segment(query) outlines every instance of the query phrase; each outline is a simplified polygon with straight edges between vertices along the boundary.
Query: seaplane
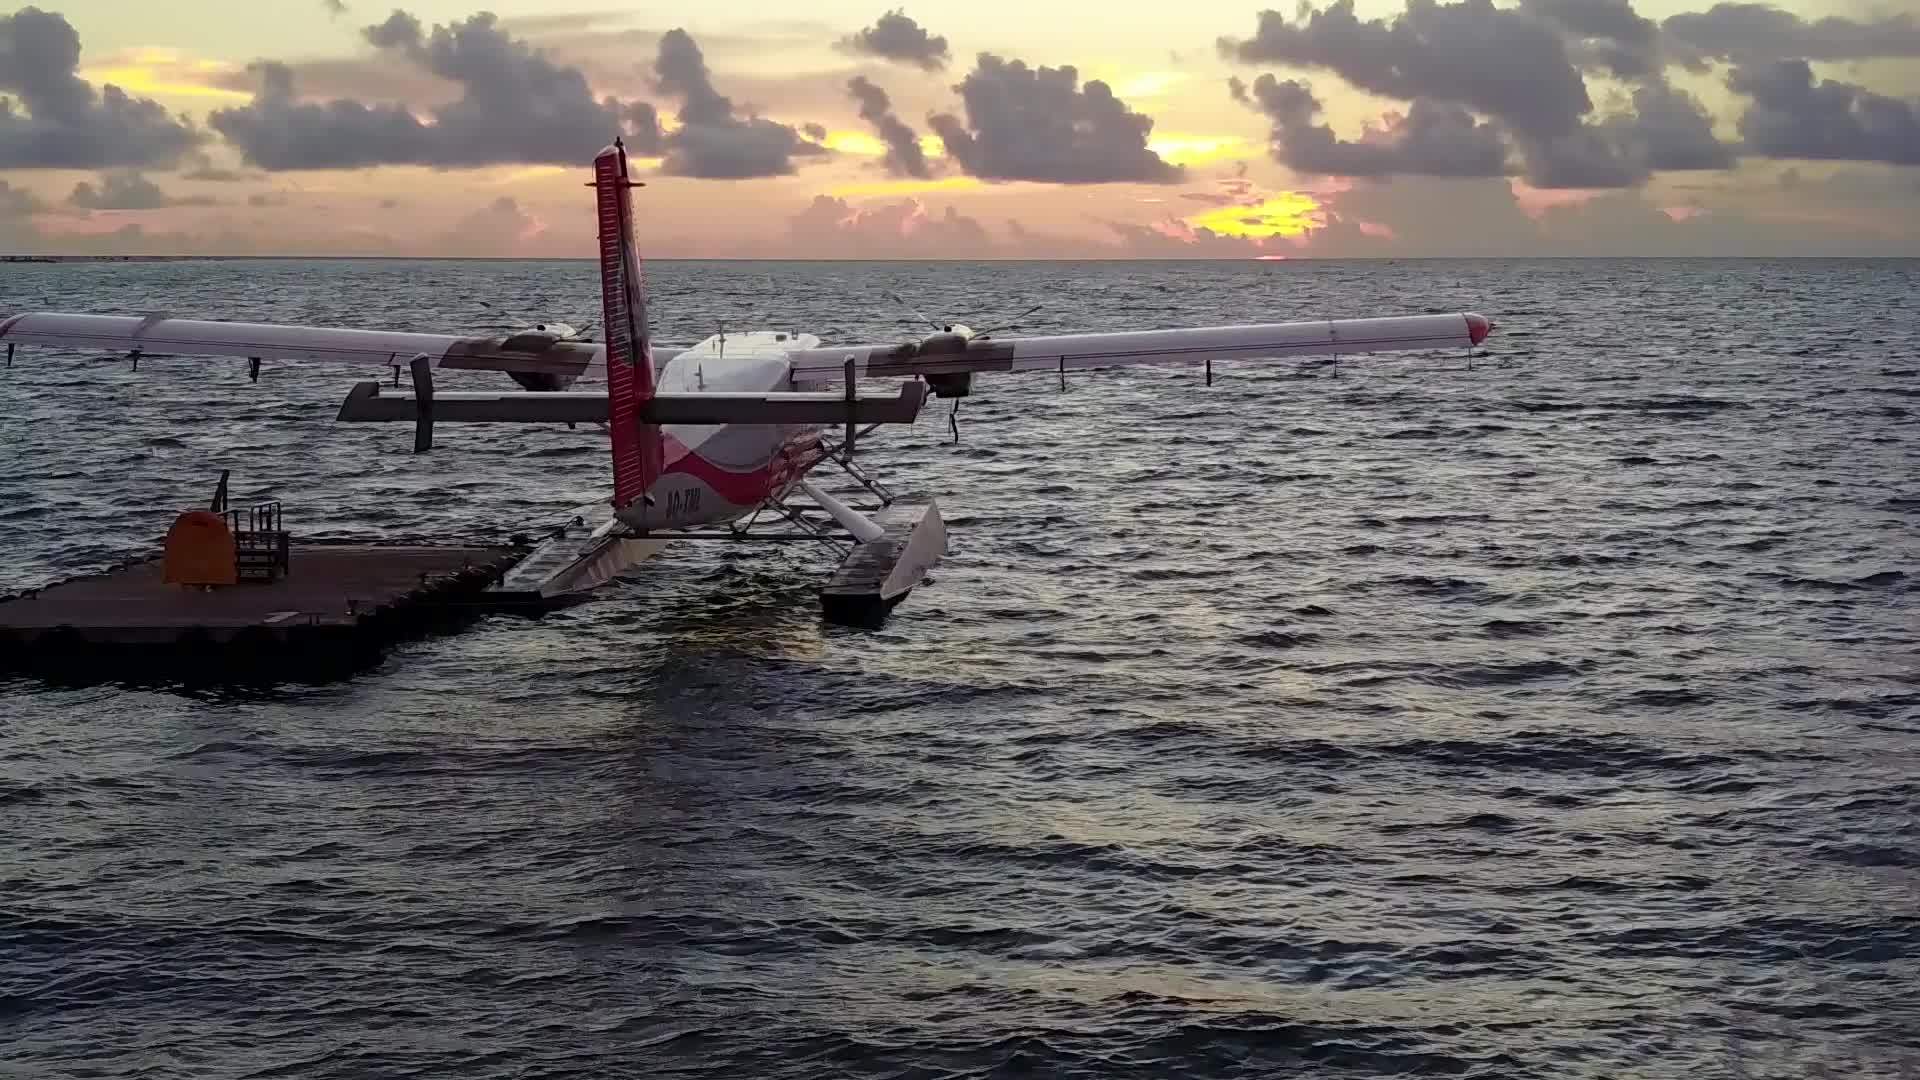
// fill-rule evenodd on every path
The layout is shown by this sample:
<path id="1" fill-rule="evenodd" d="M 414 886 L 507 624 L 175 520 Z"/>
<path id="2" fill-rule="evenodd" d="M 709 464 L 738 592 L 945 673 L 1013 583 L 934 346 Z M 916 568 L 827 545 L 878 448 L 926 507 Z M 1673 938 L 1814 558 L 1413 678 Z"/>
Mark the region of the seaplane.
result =
<path id="1" fill-rule="evenodd" d="M 603 430 L 611 456 L 611 494 L 600 521 L 580 516 L 539 543 L 495 586 L 506 594 L 556 599 L 586 594 L 677 540 L 819 539 L 843 556 L 819 595 L 828 621 L 869 625 L 883 619 L 949 551 L 945 527 L 933 496 L 898 497 L 855 459 L 856 445 L 883 424 L 912 423 L 930 398 L 958 401 L 974 393 L 976 375 L 1053 372 L 1175 362 L 1205 364 L 1210 385 L 1213 363 L 1479 347 L 1494 326 L 1473 312 L 1009 337 L 1018 324 L 978 329 L 930 321 L 933 332 L 916 340 L 838 345 L 792 330 L 722 331 L 668 357 L 653 350 L 641 260 L 634 238 L 633 189 L 626 151 L 618 138 L 593 160 L 603 341 L 563 324 L 540 324 L 510 333 L 461 335 L 176 318 L 170 313 L 127 315 L 47 312 L 0 315 L 8 366 L 18 345 L 94 350 L 130 356 L 245 356 L 257 382 L 262 360 L 361 362 L 411 373 L 411 393 L 387 393 L 378 379 L 355 383 L 335 419 L 342 422 L 412 422 L 417 450 L 431 449 L 436 423 L 562 424 Z M 435 392 L 435 369 L 502 372 L 519 388 L 500 392 Z M 858 507 L 824 490 L 811 475 L 823 466 L 838 467 L 879 503 Z M 861 384 L 896 379 L 892 393 L 865 392 Z"/>

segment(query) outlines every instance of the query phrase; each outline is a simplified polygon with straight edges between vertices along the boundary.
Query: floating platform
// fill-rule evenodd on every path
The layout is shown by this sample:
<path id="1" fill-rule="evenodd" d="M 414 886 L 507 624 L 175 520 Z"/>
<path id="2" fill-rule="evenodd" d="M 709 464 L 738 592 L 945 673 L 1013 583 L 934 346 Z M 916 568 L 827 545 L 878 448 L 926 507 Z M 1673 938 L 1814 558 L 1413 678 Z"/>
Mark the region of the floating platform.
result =
<path id="1" fill-rule="evenodd" d="M 325 663 L 365 657 L 393 641 L 466 614 L 529 552 L 525 545 L 411 546 L 370 543 L 303 543 L 290 546 L 287 573 L 276 580 L 207 588 L 169 584 L 163 580 L 163 558 L 158 555 L 0 600 L 0 667 L 34 671 L 56 661 L 87 662 L 103 651 L 171 661 L 213 662 L 240 668 L 247 660 Z"/>

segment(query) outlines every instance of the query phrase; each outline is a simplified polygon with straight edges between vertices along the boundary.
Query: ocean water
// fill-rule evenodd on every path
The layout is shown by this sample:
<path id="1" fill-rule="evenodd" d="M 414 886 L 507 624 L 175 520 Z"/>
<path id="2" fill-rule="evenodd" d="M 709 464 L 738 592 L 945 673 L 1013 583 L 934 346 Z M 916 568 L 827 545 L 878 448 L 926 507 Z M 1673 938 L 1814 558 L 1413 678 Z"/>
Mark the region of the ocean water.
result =
<path id="1" fill-rule="evenodd" d="M 822 626 L 813 594 L 834 562 L 826 550 L 680 545 L 586 604 L 537 620 L 505 616 L 398 650 L 347 682 L 231 689 L 14 677 L 0 681 L 0 1075 L 37 1077 L 1058 1076 L 1890 1077 L 1920 1073 L 1920 261 L 1624 261 L 1067 264 L 649 264 L 659 339 L 685 345 L 721 326 L 802 329 L 836 342 L 912 333 L 886 289 L 933 315 L 980 324 L 1042 302 L 1036 332 L 1477 309 L 1499 324 L 1486 352 L 1219 366 L 1211 389 L 1191 366 L 984 379 L 951 440 L 943 407 L 873 440 L 865 462 L 897 489 L 936 494 L 953 532 L 953 552 L 879 632 Z M 331 422 L 357 371 L 270 363 L 257 387 L 236 359 L 111 360 L 34 351 L 0 381 L 0 592 L 139 553 L 231 467 L 236 498 L 279 497 L 304 535 L 497 536 L 606 495 L 607 457 L 598 432 L 450 426 L 418 457 L 407 426 Z M 442 330 L 598 318 L 590 263 L 244 261 L 0 266 L 0 310 L 95 310 Z"/>

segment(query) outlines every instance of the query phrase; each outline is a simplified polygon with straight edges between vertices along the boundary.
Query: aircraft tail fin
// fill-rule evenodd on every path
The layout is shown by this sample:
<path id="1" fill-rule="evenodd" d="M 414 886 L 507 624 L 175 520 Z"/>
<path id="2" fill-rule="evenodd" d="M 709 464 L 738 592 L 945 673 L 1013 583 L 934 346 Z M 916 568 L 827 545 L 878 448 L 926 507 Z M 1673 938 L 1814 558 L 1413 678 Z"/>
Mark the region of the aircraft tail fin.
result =
<path id="1" fill-rule="evenodd" d="M 645 405 L 654 396 L 655 384 L 641 264 L 633 238 L 631 188 L 641 186 L 629 179 L 625 148 L 618 139 L 594 159 L 599 255 L 614 481 L 613 507 L 620 510 L 643 498 L 662 470 L 662 438 L 659 426 L 641 422 Z"/>

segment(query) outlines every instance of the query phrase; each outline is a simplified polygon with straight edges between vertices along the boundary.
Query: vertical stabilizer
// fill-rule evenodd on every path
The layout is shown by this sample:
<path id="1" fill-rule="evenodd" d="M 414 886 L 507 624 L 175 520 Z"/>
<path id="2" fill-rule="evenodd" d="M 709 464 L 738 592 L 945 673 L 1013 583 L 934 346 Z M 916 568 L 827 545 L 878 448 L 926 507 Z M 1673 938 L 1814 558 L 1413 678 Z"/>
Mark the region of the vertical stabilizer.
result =
<path id="1" fill-rule="evenodd" d="M 639 186 L 629 180 L 626 153 L 619 139 L 594 159 L 599 251 L 614 480 L 613 507 L 621 510 L 642 499 L 661 471 L 661 434 L 658 426 L 640 424 L 642 409 L 654 394 L 654 370 L 650 348 L 644 285 L 638 253 L 633 240 L 631 187 Z"/>

